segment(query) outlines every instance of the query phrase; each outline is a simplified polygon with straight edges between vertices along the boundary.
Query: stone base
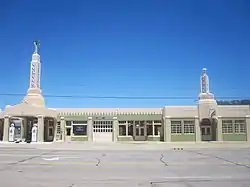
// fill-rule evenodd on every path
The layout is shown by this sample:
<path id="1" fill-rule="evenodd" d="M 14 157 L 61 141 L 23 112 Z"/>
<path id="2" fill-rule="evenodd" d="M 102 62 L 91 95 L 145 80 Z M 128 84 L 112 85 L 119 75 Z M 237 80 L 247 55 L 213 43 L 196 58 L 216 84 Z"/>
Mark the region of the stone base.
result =
<path id="1" fill-rule="evenodd" d="M 215 99 L 214 94 L 210 93 L 200 93 L 199 96 L 199 100 L 214 100 Z"/>
<path id="2" fill-rule="evenodd" d="M 45 107 L 45 100 L 43 96 L 42 97 L 42 93 L 41 89 L 37 88 L 30 88 L 27 92 L 27 94 L 24 98 L 22 102 L 25 103 L 35 106 L 38 106 Z"/>

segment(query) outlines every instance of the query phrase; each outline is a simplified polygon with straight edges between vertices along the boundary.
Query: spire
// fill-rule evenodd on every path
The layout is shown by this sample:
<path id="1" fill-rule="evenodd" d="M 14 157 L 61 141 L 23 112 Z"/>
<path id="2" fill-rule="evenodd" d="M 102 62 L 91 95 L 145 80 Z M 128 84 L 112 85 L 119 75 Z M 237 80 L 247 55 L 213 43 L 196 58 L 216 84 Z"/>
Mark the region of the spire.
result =
<path id="1" fill-rule="evenodd" d="M 32 89 L 37 88 L 35 89 L 40 89 L 40 75 L 41 71 L 40 56 L 38 53 L 38 49 L 40 45 L 39 41 L 34 41 L 34 48 L 35 48 L 33 53 L 32 58 L 30 69 L 30 83 L 29 88 Z"/>
<path id="2" fill-rule="evenodd" d="M 208 71 L 206 70 L 208 69 L 204 68 L 203 67 L 201 77 L 200 79 L 201 93 L 210 93 L 209 90 L 209 78 L 206 72 Z"/>

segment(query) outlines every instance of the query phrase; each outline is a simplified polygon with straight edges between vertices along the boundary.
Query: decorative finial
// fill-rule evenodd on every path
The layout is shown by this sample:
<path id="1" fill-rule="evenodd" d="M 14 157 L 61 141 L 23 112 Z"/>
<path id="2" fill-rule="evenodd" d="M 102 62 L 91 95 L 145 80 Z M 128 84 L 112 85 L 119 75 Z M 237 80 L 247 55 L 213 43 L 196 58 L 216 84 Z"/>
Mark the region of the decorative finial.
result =
<path id="1" fill-rule="evenodd" d="M 35 46 L 34 54 L 38 54 L 38 48 L 40 47 L 40 43 L 39 40 L 35 40 L 37 41 L 34 41 L 34 48 Z"/>

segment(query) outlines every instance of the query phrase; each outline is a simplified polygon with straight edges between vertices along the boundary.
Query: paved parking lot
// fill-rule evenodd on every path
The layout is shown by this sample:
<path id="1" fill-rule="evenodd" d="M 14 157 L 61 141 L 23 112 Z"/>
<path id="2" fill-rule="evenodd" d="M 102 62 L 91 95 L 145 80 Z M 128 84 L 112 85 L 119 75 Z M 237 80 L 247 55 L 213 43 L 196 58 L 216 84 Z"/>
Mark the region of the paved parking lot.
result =
<path id="1" fill-rule="evenodd" d="M 121 187 L 178 187 L 205 187 L 209 186 L 218 187 L 224 186 L 230 187 L 241 186 L 250 187 L 250 149 L 246 148 L 237 149 L 237 148 L 221 150 L 217 149 L 203 149 L 165 150 L 118 150 L 66 150 L 26 148 L 27 147 L 20 148 L 16 147 L 1 147 L 0 152 L 0 175 L 1 187 L 25 186 L 26 187 L 78 187 L 83 186 L 90 187 L 94 186 Z"/>

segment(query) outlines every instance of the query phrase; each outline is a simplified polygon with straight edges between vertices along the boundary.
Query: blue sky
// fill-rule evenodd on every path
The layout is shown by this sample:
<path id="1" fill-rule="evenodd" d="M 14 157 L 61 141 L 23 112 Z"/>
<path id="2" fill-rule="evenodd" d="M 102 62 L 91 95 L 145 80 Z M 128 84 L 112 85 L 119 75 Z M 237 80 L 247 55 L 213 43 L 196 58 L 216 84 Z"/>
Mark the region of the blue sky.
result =
<path id="1" fill-rule="evenodd" d="M 199 92 L 199 76 L 203 67 L 207 67 L 211 85 L 210 89 L 217 97 L 248 97 L 250 92 L 249 76 L 250 52 L 250 1 L 246 0 L 146 0 L 94 0 L 88 1 L 80 0 L 62 1 L 42 0 L 11 0 L 0 1 L 0 58 L 1 72 L 0 76 L 1 94 L 10 93 L 16 93 L 25 94 L 29 84 L 29 69 L 34 40 L 39 39 L 41 43 L 40 53 L 42 62 L 42 70 L 41 85 L 44 95 L 80 95 L 103 96 L 160 96 L 173 97 L 178 96 L 193 97 L 193 99 L 177 100 L 178 99 L 146 100 L 102 99 L 70 98 L 46 98 L 47 107 L 161 107 L 165 105 L 181 105 L 194 104 Z M 0 96 L 0 108 L 8 104 L 18 104 L 23 97 L 19 96 Z"/>

